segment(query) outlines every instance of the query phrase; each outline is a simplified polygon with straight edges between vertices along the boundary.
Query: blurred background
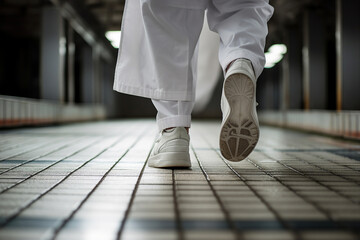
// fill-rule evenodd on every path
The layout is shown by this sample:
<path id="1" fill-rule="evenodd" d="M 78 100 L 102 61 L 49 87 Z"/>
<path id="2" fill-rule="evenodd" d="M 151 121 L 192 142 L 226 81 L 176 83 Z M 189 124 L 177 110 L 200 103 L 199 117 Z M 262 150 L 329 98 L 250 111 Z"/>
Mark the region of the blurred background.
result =
<path id="1" fill-rule="evenodd" d="M 121 24 L 125 0 L 0 0 L 0 127 L 31 125 L 91 120 L 121 118 L 154 117 L 156 113 L 154 108 L 149 100 L 117 93 L 112 90 L 114 72 L 121 31 Z M 354 138 L 360 138 L 360 31 L 360 18 L 358 12 L 360 8 L 360 0 L 269 0 L 276 10 L 269 23 L 269 31 L 266 47 L 266 66 L 258 81 L 257 91 L 261 122 L 282 126 L 314 130 Z M 217 36 L 209 31 L 205 23 L 200 40 L 200 51 L 198 89 L 194 118 L 220 118 L 220 96 L 223 77 L 217 62 Z"/>

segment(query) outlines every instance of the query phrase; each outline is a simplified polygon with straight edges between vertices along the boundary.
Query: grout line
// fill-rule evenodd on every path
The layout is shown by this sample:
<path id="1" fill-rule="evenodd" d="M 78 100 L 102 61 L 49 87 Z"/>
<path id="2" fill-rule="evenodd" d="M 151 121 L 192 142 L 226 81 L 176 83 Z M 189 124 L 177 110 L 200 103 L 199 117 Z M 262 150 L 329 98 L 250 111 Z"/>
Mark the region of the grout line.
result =
<path id="1" fill-rule="evenodd" d="M 225 217 L 225 219 L 228 225 L 235 235 L 235 239 L 240 240 L 245 238 L 243 236 L 236 227 L 234 223 L 231 219 L 231 217 L 228 210 L 225 207 L 220 197 L 217 193 L 213 186 L 209 177 L 202 164 L 197 155 L 193 146 L 191 146 L 191 148 L 198 163 L 200 168 L 206 179 L 209 186 L 219 205 Z"/>
<path id="2" fill-rule="evenodd" d="M 56 149 L 41 155 L 34 158 L 26 161 L 26 162 L 21 163 L 15 166 L 9 168 L 1 172 L 0 171 L 0 175 L 1 175 L 10 171 L 16 168 L 20 167 L 24 165 L 32 162 L 40 158 L 44 157 L 48 155 L 56 152 L 60 150 L 65 148 L 75 142 L 80 140 L 81 139 L 77 139 L 60 147 Z"/>
<path id="3" fill-rule="evenodd" d="M 246 179 L 239 174 L 229 163 L 227 163 L 225 159 L 221 156 L 219 152 L 215 150 L 213 151 L 216 151 L 219 156 L 221 159 L 235 175 L 239 177 L 244 183 L 258 198 L 268 209 L 271 213 L 273 213 L 277 220 L 282 224 L 285 229 L 287 229 L 292 232 L 296 240 L 297 239 L 302 239 L 298 231 L 289 225 L 265 199 L 249 184 L 248 184 Z"/>
<path id="4" fill-rule="evenodd" d="M 335 173 L 330 170 L 321 168 L 321 167 L 312 163 L 306 161 L 306 160 L 301 159 L 299 160 L 304 161 L 309 164 L 313 166 L 317 167 L 334 175 L 342 178 L 350 182 L 352 182 L 360 186 L 360 183 L 357 181 L 351 179 L 347 179 L 346 177 L 339 175 Z M 339 164 L 331 160 L 327 159 L 326 160 L 326 161 L 330 161 L 332 163 L 336 165 L 339 165 L 343 167 L 346 167 L 354 171 L 359 172 L 360 172 L 360 170 L 353 169 L 345 165 Z M 325 160 L 326 159 L 324 157 L 309 153 L 309 155 L 312 155 L 323 160 Z M 294 157 L 298 158 L 297 156 Z"/>
<path id="5" fill-rule="evenodd" d="M 178 236 L 178 240 L 183 240 L 185 239 L 184 236 L 183 228 L 180 216 L 179 206 L 177 198 L 176 184 L 175 177 L 175 169 L 172 169 L 172 186 L 173 200 L 175 216 L 177 232 Z"/>
<path id="6" fill-rule="evenodd" d="M 302 172 L 294 167 L 293 167 L 281 162 L 282 161 L 275 160 L 275 162 L 291 170 L 292 171 L 297 173 L 302 176 L 306 177 L 314 182 L 315 182 L 320 185 L 335 193 L 351 202 L 357 205 L 359 205 L 360 203 L 359 201 L 356 201 L 343 194 L 340 192 L 325 184 L 309 175 Z M 296 157 L 298 161 L 299 160 L 304 162 L 310 165 L 317 167 L 322 170 L 325 170 L 326 172 L 326 169 L 321 168 L 306 161 L 302 160 L 295 156 L 293 157 Z M 339 175 L 333 174 L 334 175 L 340 177 Z M 267 156 L 271 158 L 269 155 Z"/>
<path id="7" fill-rule="evenodd" d="M 133 146 L 134 147 L 139 140 L 139 139 L 144 135 L 140 134 L 129 147 L 122 155 L 106 172 L 101 178 L 95 186 L 86 196 L 79 204 L 71 213 L 67 218 L 63 220 L 59 227 L 57 227 L 54 231 L 53 235 L 50 239 L 54 240 L 60 232 L 73 217 L 80 209 L 95 191 L 105 179 L 107 176 L 111 171 L 130 150 Z M 109 147 L 104 150 L 103 152 L 115 145 L 119 142 L 120 142 L 124 139 L 119 140 L 121 141 L 117 141 Z"/>
<path id="8" fill-rule="evenodd" d="M 293 193 L 305 201 L 312 205 L 319 211 L 325 215 L 328 219 L 337 225 L 341 228 L 347 230 L 353 230 L 351 229 L 350 229 L 345 226 L 334 220 L 330 213 L 324 209 L 315 202 L 309 199 L 308 197 L 304 196 L 295 190 L 290 186 L 287 185 L 275 176 L 265 170 L 254 162 L 248 158 L 247 159 L 248 163 L 249 162 L 269 176 L 273 178 L 287 188 Z"/>
<path id="9" fill-rule="evenodd" d="M 325 159 L 323 156 L 314 154 L 315 153 L 309 153 L 309 155 L 311 154 L 318 158 L 323 159 L 332 163 L 336 165 L 344 167 L 357 172 L 360 172 L 360 169 L 355 169 L 348 166 L 349 165 L 340 164 L 337 162 L 331 159 Z M 325 150 L 325 153 L 327 153 L 342 157 L 346 158 L 344 157 L 346 156 L 343 156 L 334 152 L 326 152 Z M 349 157 L 345 157 L 347 158 L 353 160 L 351 161 L 356 161 L 356 160 Z"/>
<path id="10" fill-rule="evenodd" d="M 290 231 L 291 231 L 295 238 L 295 239 L 299 240 L 302 239 L 302 238 L 299 232 L 288 224 L 275 210 L 255 189 L 248 183 L 246 179 L 242 176 L 224 159 L 220 153 L 220 149 L 216 149 L 210 144 L 208 140 L 203 137 L 202 137 L 205 142 L 209 145 L 212 150 L 216 152 L 219 157 L 232 172 L 248 187 L 251 191 L 267 208 L 276 218 L 282 226 Z"/>
<path id="11" fill-rule="evenodd" d="M 68 178 L 74 173 L 84 166 L 97 157 L 103 153 L 109 148 L 116 144 L 118 141 L 115 142 L 108 147 L 103 150 L 90 159 L 85 162 L 75 169 L 70 172 L 70 173 L 60 180 L 55 184 L 54 185 L 43 192 L 38 196 L 30 202 L 24 206 L 20 208 L 17 212 L 5 220 L 5 222 L 0 224 L 0 229 L 6 225 L 11 221 L 14 219 L 26 209 L 28 208 L 37 201 L 63 182 Z"/>
<path id="12" fill-rule="evenodd" d="M 122 235 L 130 212 L 140 183 L 142 177 L 146 166 L 153 147 L 155 142 L 154 142 L 147 157 L 141 170 L 136 183 L 129 202 L 128 206 L 126 210 L 119 229 L 116 235 L 116 240 L 120 240 Z"/>
<path id="13" fill-rule="evenodd" d="M 13 138 L 13 142 L 11 142 L 9 138 L 9 140 L 0 141 L 0 145 L 5 144 L 9 145 L 5 147 L 6 148 L 1 149 L 1 153 L 2 152 L 17 148 L 23 145 L 23 144 L 27 144 L 32 141 L 34 140 L 32 139 L 26 138 L 18 136 L 6 136 L 6 135 L 1 137 L 4 137 L 4 138 L 9 137 Z M 19 144 L 19 141 L 23 141 L 21 142 Z M 1 132 L 0 135 L 1 136 Z"/>
<path id="14" fill-rule="evenodd" d="M 268 172 L 260 166 L 253 161 L 251 159 L 247 158 L 247 161 L 254 165 L 257 168 L 263 172 L 267 175 L 274 179 L 287 188 L 293 193 L 307 202 L 312 205 L 325 215 L 329 220 L 333 221 L 333 220 L 330 213 L 324 209 L 316 203 L 312 201 L 295 190 L 290 186 L 287 185 L 282 181 L 278 178 L 272 174 Z M 272 158 L 269 156 L 268 156 L 268 157 Z"/>
<path id="15" fill-rule="evenodd" d="M 95 142 L 99 142 L 100 140 L 105 138 L 106 137 L 102 137 L 97 140 L 93 141 L 89 144 L 82 148 L 74 152 L 59 160 L 53 163 L 37 172 L 34 173 L 27 177 L 12 185 L 0 191 L 0 195 L 15 187 L 29 179 L 50 168 L 68 158 L 88 148 L 94 144 Z"/>
<path id="16" fill-rule="evenodd" d="M 0 195 L 24 182 L 29 179 L 46 170 L 57 164 L 66 159 L 88 148 L 94 144 L 95 142 L 99 142 L 102 139 L 106 138 L 109 135 L 104 135 L 106 136 L 99 137 L 98 140 L 95 140 L 91 142 L 91 143 L 80 149 L 53 163 L 41 170 L 32 174 L 31 175 L 8 187 L 0 191 Z"/>
<path id="17" fill-rule="evenodd" d="M 13 155 L 3 158 L 0 159 L 0 164 L 3 161 L 7 160 L 14 157 L 27 153 L 28 153 L 35 150 L 39 149 L 45 146 L 49 145 L 48 141 L 47 143 L 33 148 L 26 150 L 22 151 L 24 152 L 17 153 Z M 57 139 L 53 141 L 51 142 L 55 142 L 59 140 Z"/>

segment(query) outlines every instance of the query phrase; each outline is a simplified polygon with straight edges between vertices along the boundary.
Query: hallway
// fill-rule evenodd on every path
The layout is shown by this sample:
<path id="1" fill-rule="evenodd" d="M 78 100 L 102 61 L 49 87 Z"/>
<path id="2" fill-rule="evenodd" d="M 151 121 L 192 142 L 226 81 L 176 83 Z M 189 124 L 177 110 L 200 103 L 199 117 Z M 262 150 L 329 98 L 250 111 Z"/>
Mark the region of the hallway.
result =
<path id="1" fill-rule="evenodd" d="M 218 142 L 219 121 L 195 121 L 190 131 L 192 169 L 154 169 L 146 166 L 146 160 L 156 135 L 155 121 L 137 119 L 130 120 L 94 122 L 34 128 L 9 129 L 0 131 L 0 239 L 78 239 L 137 239 L 141 240 L 202 239 L 213 240 L 242 239 L 246 240 L 287 239 L 360 239 L 360 143 L 265 126 L 261 130 L 261 136 L 258 146 L 248 159 L 238 163 L 224 161 L 219 155 Z"/>

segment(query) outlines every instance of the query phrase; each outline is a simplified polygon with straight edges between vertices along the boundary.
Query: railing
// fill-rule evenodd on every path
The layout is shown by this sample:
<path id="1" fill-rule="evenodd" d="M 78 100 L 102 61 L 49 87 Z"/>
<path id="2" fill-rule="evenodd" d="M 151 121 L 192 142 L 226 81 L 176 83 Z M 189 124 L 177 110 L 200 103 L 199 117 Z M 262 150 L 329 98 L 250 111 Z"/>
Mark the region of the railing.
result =
<path id="1" fill-rule="evenodd" d="M 279 126 L 316 132 L 352 139 L 360 140 L 360 111 L 339 111 L 341 112 L 333 111 L 313 110 L 309 111 L 297 110 L 289 110 L 284 112 L 278 111 L 263 111 L 259 113 L 259 118 L 262 123 Z"/>
<path id="2" fill-rule="evenodd" d="M 49 124 L 58 123 L 105 119 L 106 114 L 105 109 L 102 105 L 78 104 L 62 104 L 55 102 L 44 100 L 40 100 L 16 97 L 0 95 L 0 127 L 9 127 L 29 125 Z"/>

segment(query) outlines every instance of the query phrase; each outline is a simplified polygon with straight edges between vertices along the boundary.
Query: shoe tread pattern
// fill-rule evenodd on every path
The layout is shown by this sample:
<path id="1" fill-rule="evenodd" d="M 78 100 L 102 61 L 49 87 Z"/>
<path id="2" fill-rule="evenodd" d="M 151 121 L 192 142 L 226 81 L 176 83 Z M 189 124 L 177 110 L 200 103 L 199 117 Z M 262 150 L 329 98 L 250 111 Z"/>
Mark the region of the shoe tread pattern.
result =
<path id="1" fill-rule="evenodd" d="M 254 84 L 250 78 L 243 74 L 233 74 L 225 81 L 224 92 L 226 98 L 230 106 L 230 112 L 223 125 L 220 134 L 220 149 L 223 156 L 230 161 L 239 161 L 245 159 L 250 154 L 257 144 L 259 137 L 259 128 L 253 115 L 254 89 Z"/>

